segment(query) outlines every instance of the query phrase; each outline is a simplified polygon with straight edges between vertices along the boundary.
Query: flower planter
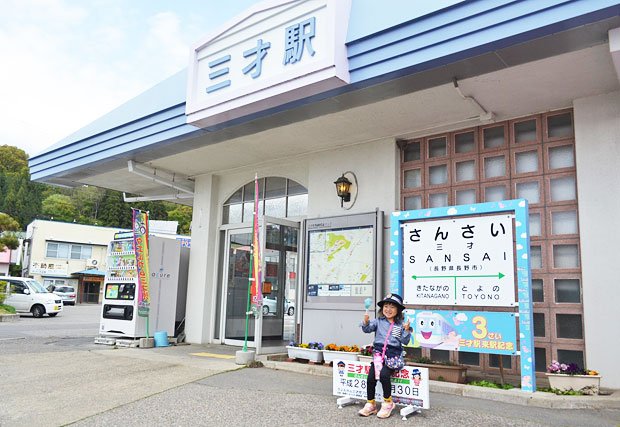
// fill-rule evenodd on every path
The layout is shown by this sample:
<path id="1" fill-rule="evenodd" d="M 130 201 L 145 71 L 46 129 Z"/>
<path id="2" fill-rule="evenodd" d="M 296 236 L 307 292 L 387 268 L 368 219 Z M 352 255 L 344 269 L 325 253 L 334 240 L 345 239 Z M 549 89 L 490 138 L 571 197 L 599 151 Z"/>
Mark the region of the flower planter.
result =
<path id="1" fill-rule="evenodd" d="M 292 346 L 286 346 L 289 358 L 298 359 L 304 359 L 312 362 L 319 363 L 323 362 L 323 350 L 319 350 Z"/>
<path id="2" fill-rule="evenodd" d="M 587 387 L 594 387 L 597 391 L 600 387 L 600 383 L 601 375 L 576 375 L 558 374 L 546 373 L 551 388 L 562 390 L 573 390 L 577 391 Z"/>
<path id="3" fill-rule="evenodd" d="M 412 362 L 414 363 L 406 363 L 406 365 L 416 367 L 423 367 L 429 369 L 429 379 L 433 380 L 457 383 L 465 383 L 467 375 L 467 367 L 459 365 L 446 365 L 430 364 L 418 363 Z"/>
<path id="4" fill-rule="evenodd" d="M 350 360 L 357 361 L 358 359 L 359 353 L 348 352 L 340 351 L 327 350 L 323 350 L 323 357 L 325 362 L 331 362 L 337 360 Z"/>

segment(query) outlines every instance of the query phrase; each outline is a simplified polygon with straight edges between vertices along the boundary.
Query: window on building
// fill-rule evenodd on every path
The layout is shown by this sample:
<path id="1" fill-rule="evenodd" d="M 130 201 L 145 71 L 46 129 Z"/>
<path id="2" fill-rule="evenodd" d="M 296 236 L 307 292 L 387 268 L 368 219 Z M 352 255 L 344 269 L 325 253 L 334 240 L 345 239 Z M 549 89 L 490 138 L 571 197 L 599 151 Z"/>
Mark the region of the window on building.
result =
<path id="1" fill-rule="evenodd" d="M 303 216 L 307 214 L 308 195 L 307 189 L 293 180 L 279 177 L 269 177 L 259 179 L 259 214 L 278 218 L 297 217 Z M 223 214 L 223 224 L 231 224 L 251 221 L 254 207 L 255 184 L 253 180 L 240 188 L 224 203 Z"/>
<path id="2" fill-rule="evenodd" d="M 508 355 L 489 354 L 489 366 L 495 368 L 499 368 L 500 366 L 500 358 L 501 356 L 502 366 L 505 369 L 512 369 L 512 357 Z"/>
<path id="3" fill-rule="evenodd" d="M 480 355 L 479 353 L 467 352 L 459 352 L 458 357 L 459 363 L 462 364 L 475 366 L 479 366 L 480 364 Z"/>
<path id="4" fill-rule="evenodd" d="M 48 242 L 46 250 L 46 258 L 73 259 L 85 259 L 92 258 L 92 246 L 75 244 L 63 243 Z"/>

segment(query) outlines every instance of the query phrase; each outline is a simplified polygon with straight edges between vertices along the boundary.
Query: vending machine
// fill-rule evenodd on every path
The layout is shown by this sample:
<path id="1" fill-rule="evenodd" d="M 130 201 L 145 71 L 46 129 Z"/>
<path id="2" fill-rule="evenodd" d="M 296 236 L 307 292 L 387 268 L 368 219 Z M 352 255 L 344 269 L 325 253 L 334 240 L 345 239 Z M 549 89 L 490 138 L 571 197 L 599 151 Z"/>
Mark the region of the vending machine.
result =
<path id="1" fill-rule="evenodd" d="M 156 331 L 167 331 L 168 336 L 175 337 L 183 331 L 184 326 L 187 286 L 187 278 L 189 259 L 189 249 L 183 241 L 172 238 L 149 235 L 149 281 L 150 303 L 148 318 L 149 337 Z M 119 233 L 109 245 L 99 335 L 116 337 L 139 338 L 147 336 L 147 317 L 138 316 L 138 279 L 133 237 L 131 233 Z"/>

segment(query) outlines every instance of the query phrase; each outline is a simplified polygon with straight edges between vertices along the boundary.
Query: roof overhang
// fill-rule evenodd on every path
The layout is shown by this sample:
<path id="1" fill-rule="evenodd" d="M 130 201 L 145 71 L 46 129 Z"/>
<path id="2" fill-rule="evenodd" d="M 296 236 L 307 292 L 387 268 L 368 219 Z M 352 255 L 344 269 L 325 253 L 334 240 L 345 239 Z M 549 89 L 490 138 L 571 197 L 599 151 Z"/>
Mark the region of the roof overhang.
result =
<path id="1" fill-rule="evenodd" d="M 203 129 L 185 124 L 184 103 L 151 114 L 144 118 L 45 153 L 30 160 L 33 180 L 68 186 L 89 184 L 149 197 L 170 195 L 169 188 L 130 173 L 126 163 L 131 160 L 172 176 L 183 176 L 187 179 L 206 173 L 225 173 L 247 167 L 272 163 L 321 151 L 387 138 L 407 138 L 480 124 L 484 116 L 480 108 L 501 120 L 543 111 L 570 107 L 574 99 L 618 90 L 620 86 L 613 61 L 617 61 L 616 28 L 620 27 L 620 6 L 595 14 L 588 14 L 544 29 L 538 28 L 488 45 L 447 55 L 439 61 L 435 60 L 404 68 L 394 65 L 393 71 L 363 80 L 374 61 L 368 57 L 363 68 L 354 60 L 351 67 L 354 80 L 352 84 Z M 370 39 L 352 43 L 348 46 L 350 61 L 374 50 L 371 42 L 393 35 L 387 32 Z M 453 86 L 455 77 L 458 82 L 458 90 Z M 191 204 L 191 199 L 183 199 L 182 203 Z M 378 61 L 377 66 L 393 60 Z M 403 32 L 403 26 L 393 30 Z"/>

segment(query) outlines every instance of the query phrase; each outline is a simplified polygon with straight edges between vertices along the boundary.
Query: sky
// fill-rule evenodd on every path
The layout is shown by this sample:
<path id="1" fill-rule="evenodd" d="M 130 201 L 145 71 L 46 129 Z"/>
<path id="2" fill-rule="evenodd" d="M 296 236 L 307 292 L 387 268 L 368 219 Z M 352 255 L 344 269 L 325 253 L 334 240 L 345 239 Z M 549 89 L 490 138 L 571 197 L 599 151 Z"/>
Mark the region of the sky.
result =
<path id="1" fill-rule="evenodd" d="M 23 149 L 30 156 L 35 155 L 182 69 L 188 67 L 190 46 L 258 1 L 250 0 L 0 0 L 0 145 L 11 145 Z"/>

